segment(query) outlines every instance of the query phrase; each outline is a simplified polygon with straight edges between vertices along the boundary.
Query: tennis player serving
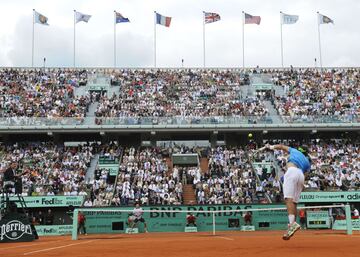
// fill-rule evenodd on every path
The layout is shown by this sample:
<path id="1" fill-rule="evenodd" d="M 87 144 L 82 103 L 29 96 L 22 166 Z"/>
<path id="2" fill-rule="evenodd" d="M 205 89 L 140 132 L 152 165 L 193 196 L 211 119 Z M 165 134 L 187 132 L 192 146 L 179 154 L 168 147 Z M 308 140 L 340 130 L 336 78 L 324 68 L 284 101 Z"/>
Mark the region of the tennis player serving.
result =
<path id="1" fill-rule="evenodd" d="M 304 186 L 304 173 L 310 171 L 311 161 L 310 157 L 308 155 L 308 151 L 306 147 L 299 147 L 298 149 L 292 148 L 281 144 L 275 145 L 271 145 L 267 144 L 262 148 L 258 150 L 281 150 L 289 154 L 287 162 L 287 170 L 284 176 L 283 191 L 288 214 L 289 222 L 288 230 L 283 236 L 283 240 L 288 240 L 294 235 L 296 231 L 300 229 L 300 225 L 296 222 L 297 208 L 297 204 Z"/>

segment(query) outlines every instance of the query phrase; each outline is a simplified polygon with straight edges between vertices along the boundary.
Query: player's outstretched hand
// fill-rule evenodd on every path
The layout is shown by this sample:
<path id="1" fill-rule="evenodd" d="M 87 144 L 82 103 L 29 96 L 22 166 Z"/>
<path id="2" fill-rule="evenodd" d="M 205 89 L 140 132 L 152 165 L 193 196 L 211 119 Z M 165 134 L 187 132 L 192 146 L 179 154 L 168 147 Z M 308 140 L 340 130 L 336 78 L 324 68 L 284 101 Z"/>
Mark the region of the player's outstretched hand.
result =
<path id="1" fill-rule="evenodd" d="M 266 143 L 265 148 L 269 150 L 274 150 L 274 146 L 269 144 L 267 144 Z"/>

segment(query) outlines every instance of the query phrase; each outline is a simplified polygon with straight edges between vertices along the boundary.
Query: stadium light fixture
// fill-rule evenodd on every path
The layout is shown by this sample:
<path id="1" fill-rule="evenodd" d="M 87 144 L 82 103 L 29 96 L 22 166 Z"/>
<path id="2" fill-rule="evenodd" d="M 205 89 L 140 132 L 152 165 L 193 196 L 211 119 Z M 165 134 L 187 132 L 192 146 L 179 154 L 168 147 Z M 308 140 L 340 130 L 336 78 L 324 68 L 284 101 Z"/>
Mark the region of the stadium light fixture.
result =
<path id="1" fill-rule="evenodd" d="M 216 131 L 215 129 L 213 132 L 214 135 L 217 135 L 218 133 L 217 129 Z"/>
<path id="2" fill-rule="evenodd" d="M 100 131 L 100 135 L 103 136 L 105 135 L 105 131 Z"/>
<path id="3" fill-rule="evenodd" d="M 156 131 L 151 131 L 151 135 L 154 135 L 152 136 L 156 135 Z"/>
<path id="4" fill-rule="evenodd" d="M 48 136 L 53 136 L 53 132 L 49 131 L 47 133 Z"/>
<path id="5" fill-rule="evenodd" d="M 263 134 L 267 134 L 269 132 L 267 130 L 263 130 Z"/>
<path id="6" fill-rule="evenodd" d="M 317 130 L 313 129 L 311 133 L 314 134 L 318 133 L 317 132 Z"/>

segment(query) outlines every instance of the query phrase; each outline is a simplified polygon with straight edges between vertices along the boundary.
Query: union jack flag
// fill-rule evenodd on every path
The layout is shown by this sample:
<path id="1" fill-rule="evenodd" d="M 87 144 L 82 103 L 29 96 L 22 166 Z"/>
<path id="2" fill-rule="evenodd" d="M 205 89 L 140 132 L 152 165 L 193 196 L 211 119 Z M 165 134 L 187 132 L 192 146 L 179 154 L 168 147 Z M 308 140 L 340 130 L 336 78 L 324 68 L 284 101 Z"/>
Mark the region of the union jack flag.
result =
<path id="1" fill-rule="evenodd" d="M 208 23 L 212 23 L 220 20 L 221 19 L 219 14 L 216 13 L 204 12 L 205 16 L 204 15 L 205 19 L 205 23 L 207 24 Z"/>

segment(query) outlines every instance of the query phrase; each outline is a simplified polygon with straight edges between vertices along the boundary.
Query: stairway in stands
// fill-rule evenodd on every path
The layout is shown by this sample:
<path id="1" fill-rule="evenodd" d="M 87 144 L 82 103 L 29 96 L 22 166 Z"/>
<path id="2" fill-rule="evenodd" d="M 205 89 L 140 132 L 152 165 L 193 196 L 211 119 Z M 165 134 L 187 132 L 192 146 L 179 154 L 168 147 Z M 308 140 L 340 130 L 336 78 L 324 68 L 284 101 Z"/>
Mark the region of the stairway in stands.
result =
<path id="1" fill-rule="evenodd" d="M 99 161 L 99 154 L 95 154 L 93 158 L 91 160 L 90 165 L 87 169 L 85 177 L 85 181 L 88 183 L 90 183 L 90 181 L 94 179 L 95 175 L 95 171 Z"/>
<path id="2" fill-rule="evenodd" d="M 204 157 L 200 158 L 200 170 L 202 174 L 208 173 L 209 165 L 209 159 L 207 157 Z"/>
<path id="3" fill-rule="evenodd" d="M 197 204 L 196 196 L 195 195 L 195 191 L 192 184 L 185 184 L 187 185 L 183 185 L 183 203 L 186 205 L 190 205 Z"/>
<path id="4" fill-rule="evenodd" d="M 167 167 L 168 165 L 168 170 L 167 174 L 168 176 L 172 176 L 173 170 L 173 163 L 171 158 L 170 157 L 166 157 L 165 159 L 166 161 Z"/>

